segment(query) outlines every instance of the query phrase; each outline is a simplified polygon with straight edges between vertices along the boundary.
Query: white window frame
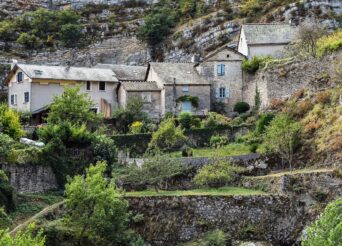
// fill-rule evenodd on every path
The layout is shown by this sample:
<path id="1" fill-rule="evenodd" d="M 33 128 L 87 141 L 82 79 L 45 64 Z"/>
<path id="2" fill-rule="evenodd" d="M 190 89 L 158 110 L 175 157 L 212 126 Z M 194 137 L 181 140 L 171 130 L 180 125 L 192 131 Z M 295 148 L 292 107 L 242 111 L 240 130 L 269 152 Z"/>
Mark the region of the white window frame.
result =
<path id="1" fill-rule="evenodd" d="M 220 87 L 219 90 L 219 98 L 227 98 L 227 91 L 226 87 Z"/>
<path id="2" fill-rule="evenodd" d="M 11 104 L 12 106 L 16 106 L 17 104 L 17 94 L 11 94 L 11 99 L 10 97 Z M 13 97 L 13 104 L 12 101 L 12 95 Z"/>

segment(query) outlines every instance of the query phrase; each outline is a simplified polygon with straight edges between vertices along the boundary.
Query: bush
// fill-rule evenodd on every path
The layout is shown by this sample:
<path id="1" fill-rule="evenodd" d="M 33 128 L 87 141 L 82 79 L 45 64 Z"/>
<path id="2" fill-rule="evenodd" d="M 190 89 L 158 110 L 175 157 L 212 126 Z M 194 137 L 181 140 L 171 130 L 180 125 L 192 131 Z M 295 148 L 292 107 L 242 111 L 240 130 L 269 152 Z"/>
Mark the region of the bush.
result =
<path id="1" fill-rule="evenodd" d="M 193 118 L 191 113 L 186 112 L 182 112 L 179 116 L 179 122 L 182 129 L 190 129 L 191 127 Z"/>
<path id="2" fill-rule="evenodd" d="M 169 180 L 174 177 L 183 173 L 186 169 L 184 165 L 178 160 L 172 159 L 168 159 L 159 156 L 154 158 L 146 160 L 144 164 L 140 168 L 136 165 L 131 165 L 129 169 L 128 175 L 125 179 L 130 183 L 145 185 L 153 185 L 157 193 L 160 189 L 167 188 Z"/>
<path id="3" fill-rule="evenodd" d="M 332 34 L 325 36 L 321 37 L 317 42 L 317 44 L 318 56 L 322 56 L 336 51 L 342 48 L 342 30 L 339 30 Z"/>
<path id="4" fill-rule="evenodd" d="M 214 128 L 220 126 L 227 126 L 231 123 L 231 119 L 225 116 L 214 112 L 210 112 L 207 118 L 202 121 L 202 127 L 205 128 Z"/>
<path id="5" fill-rule="evenodd" d="M 228 239 L 224 232 L 220 230 L 215 230 L 215 231 L 207 233 L 200 241 L 199 246 L 222 246 L 227 245 L 228 241 Z"/>
<path id="6" fill-rule="evenodd" d="M 243 61 L 242 66 L 242 70 L 247 73 L 251 74 L 255 74 L 259 69 L 265 67 L 266 63 L 273 59 L 270 57 L 262 57 L 254 56 L 252 59 L 248 60 L 247 59 Z"/>
<path id="7" fill-rule="evenodd" d="M 297 103 L 296 103 L 295 107 L 293 111 L 293 115 L 297 117 L 302 117 L 312 109 L 314 105 L 312 104 L 310 99 L 306 99 Z"/>
<path id="8" fill-rule="evenodd" d="M 0 230 L 3 229 L 8 228 L 10 225 L 12 220 L 11 219 L 7 214 L 4 209 L 5 208 L 0 207 Z M 1 240 L 0 242 L 1 244 Z"/>
<path id="9" fill-rule="evenodd" d="M 133 134 L 138 134 L 142 133 L 143 123 L 140 121 L 136 121 L 132 123 L 130 127 L 130 132 Z"/>
<path id="10" fill-rule="evenodd" d="M 20 231 L 13 236 L 11 236 L 9 232 L 5 230 L 0 230 L 0 241 L 1 245 L 12 246 L 19 246 L 23 245 L 28 246 L 45 246 L 45 238 L 43 230 L 38 230 L 40 231 L 35 230 L 35 225 L 31 223 L 25 231 Z"/>
<path id="11" fill-rule="evenodd" d="M 115 135 L 111 137 L 114 141 L 115 146 L 117 146 L 121 148 L 119 149 L 123 149 L 125 148 L 130 150 L 130 154 L 141 154 L 145 153 L 148 148 L 149 143 L 150 143 L 152 138 L 152 134 L 148 133 L 145 133 L 141 134 L 135 134 Z"/>
<path id="12" fill-rule="evenodd" d="M 193 155 L 193 149 L 189 147 L 185 147 L 184 149 L 183 147 L 182 153 L 182 157 L 192 157 Z"/>
<path id="13" fill-rule="evenodd" d="M 228 144 L 229 143 L 229 139 L 225 136 L 224 136 L 215 135 L 210 138 L 210 146 L 216 148 L 222 147 Z"/>
<path id="14" fill-rule="evenodd" d="M 178 127 L 175 126 L 175 123 L 173 119 L 169 118 L 162 121 L 160 125 L 158 130 L 152 134 L 152 139 L 149 145 L 150 149 L 159 149 L 163 151 L 168 151 L 178 149 L 184 145 L 187 139 L 184 134 L 182 130 Z"/>
<path id="15" fill-rule="evenodd" d="M 215 112 L 221 114 L 225 114 L 226 112 L 226 106 L 224 102 L 220 101 L 215 101 L 214 103 L 213 101 L 212 108 L 212 112 Z"/>
<path id="16" fill-rule="evenodd" d="M 21 137 L 25 134 L 20 123 L 20 119 L 19 114 L 11 109 L 5 104 L 0 104 L 0 132 L 6 134 L 15 139 L 17 139 Z"/>
<path id="17" fill-rule="evenodd" d="M 271 122 L 274 119 L 275 115 L 271 113 L 267 113 L 260 115 L 257 121 L 256 122 L 256 126 L 255 130 L 256 134 L 260 135 L 263 134 L 266 128 Z"/>
<path id="18" fill-rule="evenodd" d="M 213 187 L 221 187 L 230 184 L 236 180 L 238 176 L 246 171 L 246 169 L 242 167 L 231 165 L 233 164 L 222 161 L 216 161 L 215 163 L 208 165 L 205 166 L 200 169 L 196 175 L 193 180 L 196 185 L 202 185 Z"/>
<path id="19" fill-rule="evenodd" d="M 105 135 L 98 135 L 96 134 L 93 139 L 91 147 L 92 151 L 93 149 L 94 160 L 97 161 L 105 161 L 110 165 L 111 165 L 115 162 L 117 153 L 116 147 L 113 140 Z"/>
<path id="20" fill-rule="evenodd" d="M 9 154 L 12 148 L 12 147 L 15 143 L 15 141 L 9 136 L 5 134 L 0 133 L 0 163 L 5 163 L 7 160 Z"/>
<path id="21" fill-rule="evenodd" d="M 319 92 L 316 94 L 316 98 L 315 98 L 317 103 L 327 104 L 331 102 L 331 93 L 327 91 L 321 91 L 323 92 Z"/>
<path id="22" fill-rule="evenodd" d="M 322 245 L 329 246 L 342 245 L 342 233 L 341 229 L 342 213 L 342 199 L 338 199 L 334 202 L 330 203 L 319 218 L 306 230 L 306 234 L 302 238 L 302 246 L 320 246 Z"/>
<path id="23" fill-rule="evenodd" d="M 236 112 L 240 114 L 242 114 L 250 110 L 250 107 L 248 103 L 244 102 L 239 102 L 235 104 L 234 108 L 234 112 Z"/>

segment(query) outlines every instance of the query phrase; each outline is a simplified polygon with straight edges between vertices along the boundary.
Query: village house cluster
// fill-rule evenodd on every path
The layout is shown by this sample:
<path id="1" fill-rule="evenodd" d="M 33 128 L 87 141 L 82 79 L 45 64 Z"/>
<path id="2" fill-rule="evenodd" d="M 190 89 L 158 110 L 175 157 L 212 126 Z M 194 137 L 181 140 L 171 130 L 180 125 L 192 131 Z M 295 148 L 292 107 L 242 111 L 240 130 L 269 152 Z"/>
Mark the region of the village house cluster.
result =
<path id="1" fill-rule="evenodd" d="M 190 112 L 195 115 L 206 115 L 211 109 L 214 102 L 223 102 L 227 112 L 231 111 L 237 102 L 245 101 L 244 94 L 246 79 L 242 69 L 242 63 L 244 59 L 250 59 L 255 56 L 280 56 L 284 47 L 294 40 L 296 35 L 295 27 L 285 24 L 244 24 L 241 29 L 237 50 L 224 46 L 209 54 L 200 61 L 194 61 L 190 63 L 162 63 L 150 62 L 147 67 L 141 66 L 135 66 L 104 64 L 99 64 L 92 68 L 82 67 L 69 67 L 21 64 L 15 63 L 4 82 L 8 87 L 8 102 L 10 107 L 20 111 L 31 112 L 34 117 L 38 117 L 46 111 L 54 96 L 62 94 L 65 86 L 79 86 L 82 92 L 87 92 L 94 103 L 94 111 L 101 113 L 106 117 L 111 117 L 112 111 L 120 107 L 125 107 L 130 98 L 141 98 L 144 104 L 144 110 L 153 118 L 157 119 L 169 112 L 176 114 L 183 112 Z M 198 105 L 194 106 L 190 98 L 198 98 Z"/>

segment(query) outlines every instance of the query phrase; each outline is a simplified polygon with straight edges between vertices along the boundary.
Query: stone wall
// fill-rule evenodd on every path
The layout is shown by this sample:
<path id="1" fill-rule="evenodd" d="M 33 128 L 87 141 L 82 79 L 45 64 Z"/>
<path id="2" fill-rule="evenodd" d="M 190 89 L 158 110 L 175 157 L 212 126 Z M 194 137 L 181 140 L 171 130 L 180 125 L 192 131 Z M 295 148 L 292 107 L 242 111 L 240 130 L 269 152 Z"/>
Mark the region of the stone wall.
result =
<path id="1" fill-rule="evenodd" d="M 322 59 L 316 59 L 312 58 L 300 61 L 295 61 L 283 62 L 282 64 L 269 66 L 266 70 L 260 70 L 254 77 L 249 75 L 245 81 L 243 96 L 244 94 L 244 101 L 248 102 L 251 106 L 255 104 L 256 87 L 258 88 L 261 98 L 261 104 L 263 108 L 267 107 L 273 99 L 287 99 L 297 91 L 304 88 L 315 91 L 330 87 L 336 87 L 339 78 L 334 78 L 335 70 L 339 65 L 335 62 L 341 57 L 341 53 L 334 53 L 334 54 L 327 56 Z"/>
<path id="2" fill-rule="evenodd" d="M 129 202 L 131 210 L 135 213 L 144 214 L 144 220 L 134 225 L 134 227 L 142 236 L 145 240 L 153 246 L 164 245 L 176 245 L 200 237 L 203 233 L 217 229 L 223 230 L 235 240 L 254 240 L 267 241 L 271 242 L 275 245 L 292 245 L 296 240 L 302 229 L 305 218 L 302 207 L 292 200 L 286 197 L 274 196 L 237 196 L 231 197 L 197 196 L 195 197 L 187 196 L 181 197 L 155 197 L 127 198 Z"/>
<path id="3" fill-rule="evenodd" d="M 47 166 L 37 165 L 9 165 L 1 164 L 0 168 L 4 170 L 8 177 L 11 185 L 19 192 L 27 192 L 31 193 L 44 192 L 51 190 L 57 189 L 58 187 L 57 181 L 54 173 L 51 168 L 52 167 Z"/>

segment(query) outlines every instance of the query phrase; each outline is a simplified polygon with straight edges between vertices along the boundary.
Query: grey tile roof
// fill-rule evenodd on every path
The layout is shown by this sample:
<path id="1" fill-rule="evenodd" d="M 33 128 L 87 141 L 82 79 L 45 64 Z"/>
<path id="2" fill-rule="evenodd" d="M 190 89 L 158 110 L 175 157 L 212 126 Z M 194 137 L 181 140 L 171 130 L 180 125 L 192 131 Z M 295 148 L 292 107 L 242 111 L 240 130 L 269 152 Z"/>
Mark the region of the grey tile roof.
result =
<path id="1" fill-rule="evenodd" d="M 209 82 L 203 79 L 198 73 L 195 67 L 196 64 L 192 63 L 150 63 L 151 68 L 155 71 L 164 84 L 173 84 L 175 78 L 176 84 L 184 84 L 191 85 L 193 84 L 198 85 L 202 84 L 205 85 L 209 84 Z"/>
<path id="2" fill-rule="evenodd" d="M 25 64 L 17 64 L 18 67 L 23 70 L 23 72 L 33 79 L 44 79 L 65 80 L 88 81 L 101 81 L 114 82 L 118 82 L 114 72 L 110 69 L 95 68 L 79 67 L 71 67 L 70 66 L 68 70 L 67 67 L 59 66 L 32 65 Z"/>
<path id="3" fill-rule="evenodd" d="M 246 38 L 248 44 L 280 44 L 289 43 L 295 41 L 297 33 L 297 28 L 292 26 L 288 24 L 246 24 L 242 26 L 242 30 L 244 31 Z"/>
<path id="4" fill-rule="evenodd" d="M 144 80 L 146 75 L 147 69 L 147 67 L 141 66 L 131 66 L 125 65 L 105 64 L 98 64 L 94 67 L 103 68 L 105 68 L 112 69 L 115 73 L 118 79 L 121 80 Z"/>
<path id="5" fill-rule="evenodd" d="M 160 89 L 155 81 L 125 81 L 121 83 L 123 87 L 124 87 L 126 91 L 161 91 L 161 87 Z"/>

